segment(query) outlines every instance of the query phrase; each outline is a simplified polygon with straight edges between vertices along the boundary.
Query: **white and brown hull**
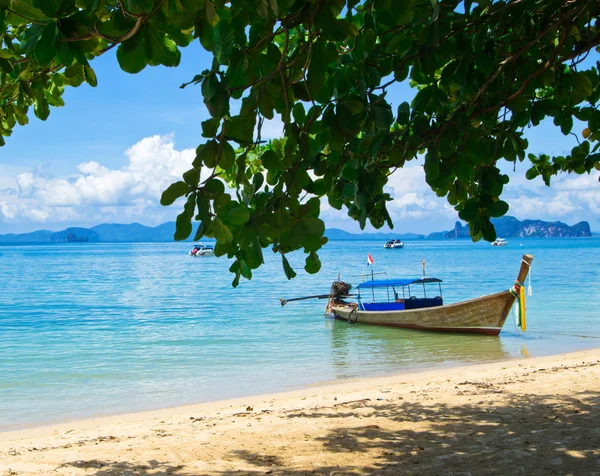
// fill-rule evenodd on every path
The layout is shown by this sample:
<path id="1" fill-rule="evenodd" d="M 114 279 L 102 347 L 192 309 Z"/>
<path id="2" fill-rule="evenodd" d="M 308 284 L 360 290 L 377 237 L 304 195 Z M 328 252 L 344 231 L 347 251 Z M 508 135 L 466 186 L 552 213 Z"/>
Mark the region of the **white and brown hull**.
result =
<path id="1" fill-rule="evenodd" d="M 434 331 L 475 333 L 493 335 L 499 334 L 516 299 L 515 295 L 508 291 L 502 292 L 458 303 L 426 308 L 394 311 L 363 311 L 356 309 L 356 305 L 335 304 L 330 308 L 335 317 L 353 323 L 358 323 Z M 524 254 L 516 283 L 523 283 L 528 273 L 533 256 Z"/>
<path id="2" fill-rule="evenodd" d="M 356 310 L 350 306 L 334 305 L 331 310 L 336 318 L 354 323 L 368 324 L 435 331 L 479 333 L 498 336 L 516 298 L 508 291 L 507 291 L 475 299 L 452 304 L 420 309 L 396 311 L 364 311 Z"/>

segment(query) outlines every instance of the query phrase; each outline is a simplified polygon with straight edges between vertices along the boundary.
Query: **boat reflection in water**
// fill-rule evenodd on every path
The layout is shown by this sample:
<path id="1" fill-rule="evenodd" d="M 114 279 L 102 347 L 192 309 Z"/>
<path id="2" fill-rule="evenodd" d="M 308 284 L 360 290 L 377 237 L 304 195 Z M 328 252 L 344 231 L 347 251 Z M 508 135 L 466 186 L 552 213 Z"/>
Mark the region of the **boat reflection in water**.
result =
<path id="1" fill-rule="evenodd" d="M 425 370 L 429 369 L 506 360 L 520 356 L 507 350 L 499 337 L 470 334 L 447 334 L 373 326 L 357 326 L 331 318 L 330 323 L 332 350 L 332 365 L 338 379 L 342 379 Z M 527 349 L 519 353 L 527 357 Z"/>

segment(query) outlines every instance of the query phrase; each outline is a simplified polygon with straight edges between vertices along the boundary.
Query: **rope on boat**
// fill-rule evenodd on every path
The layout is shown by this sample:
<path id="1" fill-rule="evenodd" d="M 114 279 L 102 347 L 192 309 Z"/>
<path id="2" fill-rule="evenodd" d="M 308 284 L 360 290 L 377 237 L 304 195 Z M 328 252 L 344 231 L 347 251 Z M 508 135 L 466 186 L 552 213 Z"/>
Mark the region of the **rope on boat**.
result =
<path id="1" fill-rule="evenodd" d="M 358 310 L 355 308 L 349 313 L 348 318 L 348 322 L 352 324 L 354 324 L 357 322 L 358 318 Z M 352 320 L 352 315 L 354 312 L 355 316 L 354 320 Z"/>
<path id="2" fill-rule="evenodd" d="M 512 310 L 513 320 L 514 327 L 517 334 L 521 334 L 521 331 L 519 330 L 518 323 L 518 312 L 517 308 L 518 304 L 514 305 L 513 305 L 511 309 Z"/>

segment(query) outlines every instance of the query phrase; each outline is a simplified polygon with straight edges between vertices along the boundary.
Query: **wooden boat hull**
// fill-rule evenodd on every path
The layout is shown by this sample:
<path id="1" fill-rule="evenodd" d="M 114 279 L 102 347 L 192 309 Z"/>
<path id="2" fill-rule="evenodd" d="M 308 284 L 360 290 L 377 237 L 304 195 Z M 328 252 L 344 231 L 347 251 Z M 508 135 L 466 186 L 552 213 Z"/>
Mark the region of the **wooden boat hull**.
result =
<path id="1" fill-rule="evenodd" d="M 332 305 L 332 312 L 336 318 L 354 323 L 448 332 L 461 332 L 499 335 L 516 297 L 508 291 L 502 292 L 458 303 L 420 309 L 396 311 L 360 311 L 349 305 Z"/>

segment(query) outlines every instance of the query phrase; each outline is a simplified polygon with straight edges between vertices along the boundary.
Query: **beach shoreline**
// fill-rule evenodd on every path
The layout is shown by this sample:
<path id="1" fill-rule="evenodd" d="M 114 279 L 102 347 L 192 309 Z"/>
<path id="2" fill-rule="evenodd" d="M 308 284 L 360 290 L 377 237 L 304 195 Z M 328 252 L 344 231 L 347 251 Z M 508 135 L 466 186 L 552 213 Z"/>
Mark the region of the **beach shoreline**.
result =
<path id="1" fill-rule="evenodd" d="M 334 392 L 338 389 L 343 390 L 347 386 L 375 384 L 379 381 L 389 379 L 393 380 L 414 375 L 423 376 L 433 376 L 443 372 L 472 367 L 477 367 L 531 359 L 551 357 L 558 355 L 568 355 L 595 349 L 585 349 L 551 355 L 535 357 L 527 355 L 513 356 L 500 360 L 494 360 L 483 363 L 471 362 L 461 362 L 437 363 L 424 369 L 419 367 L 411 367 L 401 371 L 389 372 L 370 376 L 319 381 L 304 384 L 288 385 L 289 389 L 278 390 L 224 398 L 163 406 L 157 408 L 143 409 L 128 411 L 108 411 L 81 417 L 58 417 L 53 420 L 23 423 L 17 423 L 6 426 L 0 427 L 0 443 L 4 434 L 41 430 L 65 425 L 84 424 L 105 420 L 138 418 L 151 417 L 155 414 L 160 416 L 171 411 L 183 410 L 202 406 L 209 408 L 230 405 L 238 405 L 258 399 L 277 398 L 292 398 L 314 389 Z"/>
<path id="2" fill-rule="evenodd" d="M 405 464 L 400 473 L 411 474 L 466 473 L 470 464 L 482 474 L 486 467 L 498 474 L 507 474 L 504 470 L 527 474 L 546 464 L 546 474 L 600 474 L 600 426 L 593 417 L 600 408 L 600 348 L 563 354 L 454 367 L 320 385 L 279 393 L 188 405 L 165 409 L 95 418 L 0 433 L 0 475 L 29 474 L 217 474 L 304 474 L 315 470 L 319 474 L 399 474 L 398 464 Z"/>

